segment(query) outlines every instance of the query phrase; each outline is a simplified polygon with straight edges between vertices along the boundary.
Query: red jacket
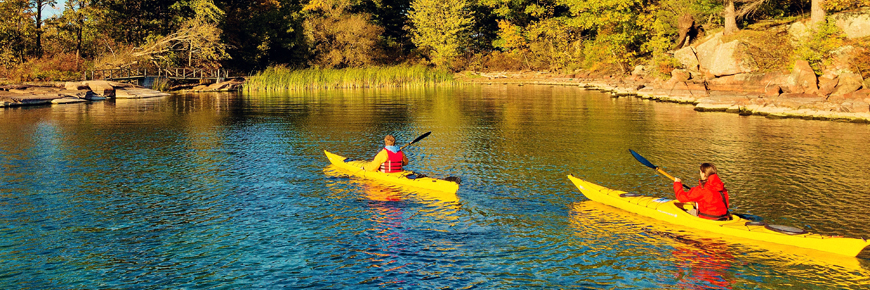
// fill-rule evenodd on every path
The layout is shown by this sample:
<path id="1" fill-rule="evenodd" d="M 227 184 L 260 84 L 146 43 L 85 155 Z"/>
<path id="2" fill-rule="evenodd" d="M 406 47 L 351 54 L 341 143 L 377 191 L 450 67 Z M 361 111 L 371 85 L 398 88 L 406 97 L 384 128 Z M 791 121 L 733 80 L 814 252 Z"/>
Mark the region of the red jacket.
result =
<path id="1" fill-rule="evenodd" d="M 683 191 L 682 183 L 678 182 L 674 182 L 674 190 L 678 201 L 683 202 L 696 202 L 698 205 L 699 217 L 710 219 L 717 219 L 728 214 L 729 198 L 728 192 L 725 188 L 723 183 L 717 174 L 709 175 L 706 181 L 700 181 L 698 186 L 691 188 L 689 192 Z"/>

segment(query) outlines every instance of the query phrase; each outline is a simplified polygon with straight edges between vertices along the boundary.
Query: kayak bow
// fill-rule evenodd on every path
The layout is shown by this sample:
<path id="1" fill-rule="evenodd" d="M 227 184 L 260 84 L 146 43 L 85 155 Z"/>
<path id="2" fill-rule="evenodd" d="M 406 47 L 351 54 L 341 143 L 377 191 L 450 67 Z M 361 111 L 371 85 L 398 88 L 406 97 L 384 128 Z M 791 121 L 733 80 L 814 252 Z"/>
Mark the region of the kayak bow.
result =
<path id="1" fill-rule="evenodd" d="M 732 214 L 732 220 L 724 221 L 709 220 L 696 217 L 686 212 L 678 201 L 664 198 L 657 198 L 606 188 L 577 178 L 572 175 L 567 176 L 573 183 L 588 199 L 644 216 L 674 224 L 707 231 L 720 235 L 737 237 L 747 239 L 806 248 L 853 257 L 858 255 L 865 247 L 870 246 L 870 241 L 864 239 L 824 236 L 785 226 L 771 225 L 761 222 L 753 222 Z"/>

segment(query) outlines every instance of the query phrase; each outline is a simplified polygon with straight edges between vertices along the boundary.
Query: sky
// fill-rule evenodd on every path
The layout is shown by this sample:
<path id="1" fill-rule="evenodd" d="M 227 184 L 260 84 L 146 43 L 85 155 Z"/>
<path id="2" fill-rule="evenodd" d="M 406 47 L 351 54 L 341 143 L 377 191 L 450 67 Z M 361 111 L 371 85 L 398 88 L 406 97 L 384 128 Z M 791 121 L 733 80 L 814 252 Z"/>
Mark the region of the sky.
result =
<path id="1" fill-rule="evenodd" d="M 64 0 L 58 0 L 56 5 L 53 7 L 47 7 L 49 8 L 45 10 L 45 18 L 52 17 L 61 14 L 66 1 Z"/>

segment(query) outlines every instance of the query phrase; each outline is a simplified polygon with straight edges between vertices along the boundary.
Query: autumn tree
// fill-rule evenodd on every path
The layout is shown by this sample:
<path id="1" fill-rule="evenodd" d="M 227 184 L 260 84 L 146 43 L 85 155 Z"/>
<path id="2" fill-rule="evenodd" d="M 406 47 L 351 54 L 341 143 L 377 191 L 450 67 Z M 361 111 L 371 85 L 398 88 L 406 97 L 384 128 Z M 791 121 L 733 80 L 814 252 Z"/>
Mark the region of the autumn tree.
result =
<path id="1" fill-rule="evenodd" d="M 413 25 L 411 30 L 413 42 L 420 48 L 426 51 L 434 63 L 439 66 L 449 66 L 451 61 L 456 57 L 469 42 L 471 28 L 474 22 L 469 10 L 469 2 L 465 0 L 413 0 L 409 17 Z"/>
<path id="2" fill-rule="evenodd" d="M 76 64 L 76 69 L 79 69 L 79 60 L 82 59 L 84 47 L 86 43 L 86 37 L 93 40 L 95 31 L 94 25 L 99 16 L 100 11 L 93 9 L 93 0 L 66 0 L 64 7 L 63 13 L 52 22 L 52 24 L 58 32 L 56 42 L 60 42 L 60 44 L 69 48 L 75 52 Z M 87 46 L 93 48 L 94 43 L 89 41 Z"/>
<path id="3" fill-rule="evenodd" d="M 375 64 L 382 53 L 379 46 L 380 36 L 384 31 L 382 27 L 372 24 L 370 15 L 366 13 L 352 13 L 350 9 L 359 4 L 359 0 L 316 0 L 309 3 L 302 9 L 308 15 L 303 24 L 306 38 L 313 51 L 313 58 L 310 63 L 315 67 L 330 68 L 357 67 Z"/>
<path id="4" fill-rule="evenodd" d="M 586 0 L 560 0 L 560 2 L 569 7 L 573 17 L 567 22 L 572 26 L 577 28 L 588 34 L 591 38 L 584 47 L 584 54 L 587 67 L 606 70 L 617 69 L 623 73 L 629 72 L 633 61 L 644 52 L 643 44 L 649 39 L 650 29 L 642 26 L 653 22 L 649 13 L 642 13 L 648 4 L 646 0 L 618 0 L 608 1 Z"/>
<path id="5" fill-rule="evenodd" d="M 164 36 L 157 36 L 149 38 L 145 45 L 141 46 L 133 52 L 133 57 L 148 57 L 152 63 L 158 67 L 181 65 L 201 67 L 220 67 L 220 61 L 230 57 L 226 52 L 226 45 L 221 40 L 220 36 L 222 32 L 218 26 L 224 14 L 211 0 L 193 0 L 189 2 L 178 2 L 171 7 L 175 9 L 189 9 L 193 12 L 191 17 L 184 19 L 177 30 Z"/>
<path id="6" fill-rule="evenodd" d="M 0 64 L 1 68 L 9 68 L 14 65 L 24 61 L 30 42 L 29 39 L 35 34 L 34 30 L 34 26 L 30 25 L 30 15 L 29 4 L 27 0 L 9 0 L 5 1 L 0 1 Z"/>

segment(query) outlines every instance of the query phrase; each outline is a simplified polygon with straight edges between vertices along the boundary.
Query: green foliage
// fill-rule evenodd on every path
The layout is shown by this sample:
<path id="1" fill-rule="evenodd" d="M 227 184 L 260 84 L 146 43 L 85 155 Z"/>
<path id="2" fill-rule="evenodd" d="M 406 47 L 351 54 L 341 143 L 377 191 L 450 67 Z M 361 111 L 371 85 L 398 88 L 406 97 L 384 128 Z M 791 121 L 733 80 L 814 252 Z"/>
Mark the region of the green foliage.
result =
<path id="1" fill-rule="evenodd" d="M 297 70 L 281 66 L 269 68 L 249 78 L 245 86 L 248 91 L 275 91 L 296 90 L 329 89 L 371 88 L 394 87 L 424 86 L 454 83 L 453 74 L 447 71 L 431 69 L 423 66 L 401 66 L 335 69 L 307 69 Z"/>
<path id="2" fill-rule="evenodd" d="M 286 64 L 294 66 L 301 66 L 307 63 L 310 57 L 310 51 L 304 34 L 303 23 L 305 16 L 299 1 L 283 0 L 258 0 L 244 1 L 216 0 L 216 4 L 227 13 L 221 26 L 223 30 L 223 40 L 227 45 L 227 51 L 232 58 L 223 62 L 226 66 L 244 71 L 264 68 L 271 64 L 276 63 Z"/>
<path id="3" fill-rule="evenodd" d="M 35 46 L 33 40 L 36 34 L 36 28 L 31 24 L 29 5 L 28 0 L 9 0 L 5 1 L 0 1 L 0 68 L 8 69 L 24 61 Z"/>
<path id="4" fill-rule="evenodd" d="M 800 42 L 796 48 L 794 54 L 797 59 L 808 61 L 810 65 L 817 75 L 821 75 L 825 60 L 829 57 L 832 51 L 845 45 L 846 39 L 842 31 L 835 25 L 829 22 L 825 22 L 814 28 L 808 37 Z"/>
<path id="5" fill-rule="evenodd" d="M 322 68 L 360 67 L 375 64 L 382 55 L 379 45 L 380 40 L 379 36 L 385 31 L 382 27 L 372 24 L 370 20 L 371 16 L 365 13 L 351 13 L 349 10 L 354 3 L 340 0 L 319 0 L 310 2 L 303 10 L 308 11 L 308 17 L 303 24 L 307 41 L 313 52 L 312 66 Z"/>
<path id="6" fill-rule="evenodd" d="M 546 68 L 552 70 L 565 70 L 572 71 L 579 66 L 583 56 L 583 48 L 579 30 L 567 26 L 564 22 L 564 18 L 552 18 L 532 23 L 528 26 L 528 30 L 526 34 L 528 39 L 528 45 L 531 57 L 534 61 L 540 63 L 539 67 Z"/>
<path id="7" fill-rule="evenodd" d="M 409 17 L 413 25 L 412 32 L 412 41 L 420 48 L 425 50 L 435 64 L 441 67 L 449 67 L 452 60 L 461 53 L 464 48 L 469 45 L 471 28 L 474 23 L 467 0 L 413 0 Z"/>
<path id="8" fill-rule="evenodd" d="M 589 0 L 560 0 L 561 4 L 568 6 L 573 16 L 567 23 L 594 35 L 594 40 L 587 42 L 584 53 L 586 57 L 585 66 L 610 70 L 617 69 L 624 74 L 630 72 L 632 65 L 637 57 L 649 51 L 644 51 L 643 44 L 650 34 L 650 29 L 644 26 L 652 20 L 649 14 L 641 13 L 648 4 L 645 0 L 607 0 L 603 1 Z"/>

